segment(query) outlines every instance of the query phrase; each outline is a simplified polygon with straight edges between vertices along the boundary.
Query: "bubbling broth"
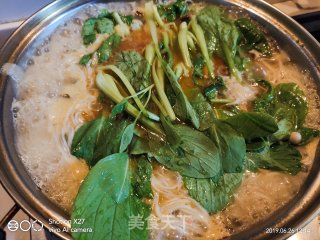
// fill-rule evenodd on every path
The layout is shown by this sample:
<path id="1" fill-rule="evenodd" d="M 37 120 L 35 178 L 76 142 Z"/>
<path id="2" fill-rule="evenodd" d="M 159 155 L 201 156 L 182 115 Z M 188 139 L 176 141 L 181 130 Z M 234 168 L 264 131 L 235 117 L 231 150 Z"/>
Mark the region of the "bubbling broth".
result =
<path id="1" fill-rule="evenodd" d="M 108 34 L 99 35 L 96 41 L 87 47 L 83 45 L 81 31 L 84 20 L 105 8 L 133 14 L 137 8 L 140 12 L 142 7 L 135 4 L 113 3 L 92 5 L 71 20 L 62 25 L 40 46 L 30 60 L 28 66 L 17 84 L 17 95 L 12 105 L 12 110 L 15 124 L 17 149 L 23 162 L 34 181 L 50 199 L 67 212 L 70 213 L 80 186 L 89 172 L 89 168 L 85 161 L 72 155 L 70 150 L 75 132 L 84 124 L 111 110 L 113 103 L 107 100 L 103 102 L 97 100 L 101 94 L 95 83 L 96 71 L 90 64 L 85 67 L 78 65 L 81 56 L 97 50 L 103 41 L 107 39 Z M 190 196 L 184 184 L 182 175 L 154 162 L 151 183 L 153 193 L 152 208 L 152 216 L 157 219 L 158 228 L 150 231 L 150 239 L 220 239 L 246 229 L 251 225 L 266 218 L 274 211 L 284 206 L 296 195 L 307 176 L 315 155 L 319 139 L 314 139 L 311 143 L 299 149 L 302 155 L 302 171 L 295 175 L 267 170 L 252 172 L 246 171 L 242 182 L 233 199 L 223 210 L 216 213 L 209 214 L 202 205 Z M 254 52 L 252 58 L 254 74 L 274 84 L 294 82 L 306 93 L 309 109 L 306 121 L 306 127 L 319 128 L 320 124 L 318 119 L 320 112 L 316 85 L 307 72 L 298 68 L 284 51 L 278 50 L 269 59 Z M 224 77 L 226 88 L 225 95 L 243 110 L 247 111 L 252 108 L 251 103 L 261 92 L 260 87 L 249 81 L 239 82 L 229 75 Z M 124 38 L 120 45 L 108 62 L 112 63 L 116 54 L 126 50 L 134 50 L 143 55 L 146 45 L 153 41 L 148 26 L 140 19 L 143 26 Z M 186 91 L 194 86 L 191 72 L 180 77 L 181 88 Z M 230 73 L 220 57 L 213 61 L 219 66 L 217 74 Z M 164 228 L 166 216 L 173 216 L 174 228 Z M 183 61 L 178 48 L 175 44 L 174 57 L 175 62 Z M 211 82 L 207 80 L 201 88 L 207 87 Z"/>

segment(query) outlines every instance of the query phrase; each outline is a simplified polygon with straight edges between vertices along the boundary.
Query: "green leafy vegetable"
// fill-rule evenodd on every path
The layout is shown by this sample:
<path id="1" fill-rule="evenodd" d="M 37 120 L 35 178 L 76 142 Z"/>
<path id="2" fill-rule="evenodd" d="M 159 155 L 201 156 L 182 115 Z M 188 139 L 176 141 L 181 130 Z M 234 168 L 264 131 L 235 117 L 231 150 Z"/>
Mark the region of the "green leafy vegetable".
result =
<path id="1" fill-rule="evenodd" d="M 194 63 L 194 70 L 193 75 L 194 83 L 195 81 L 196 83 L 198 78 L 202 79 L 204 77 L 203 70 L 206 62 L 204 58 L 201 56 L 199 56 L 195 58 Z"/>
<path id="2" fill-rule="evenodd" d="M 188 190 L 190 196 L 200 203 L 209 213 L 215 213 L 225 208 L 232 198 L 234 193 L 240 185 L 243 175 L 242 173 L 228 173 L 230 174 L 225 174 L 220 178 L 218 182 L 214 181 L 211 179 L 200 179 L 184 177 L 185 186 Z"/>
<path id="3" fill-rule="evenodd" d="M 113 12 L 109 12 L 107 9 L 103 9 L 98 16 L 98 18 L 106 18 L 113 21 L 114 24 L 118 23 L 117 22 L 113 15 Z M 129 25 L 131 24 L 133 20 L 133 16 L 131 15 L 123 15 L 119 14 L 120 17 L 123 22 Z"/>
<path id="4" fill-rule="evenodd" d="M 187 92 L 188 98 L 193 108 L 197 114 L 198 115 L 200 124 L 199 129 L 201 131 L 208 129 L 213 124 L 215 117 L 211 105 L 207 102 L 205 98 L 201 92 L 199 88 L 194 88 Z"/>
<path id="5" fill-rule="evenodd" d="M 89 44 L 94 42 L 96 39 L 96 34 L 95 30 L 96 20 L 95 18 L 90 18 L 86 20 L 83 25 L 82 32 L 83 41 L 85 45 L 89 45 Z"/>
<path id="6" fill-rule="evenodd" d="M 175 147 L 179 146 L 181 144 L 182 140 L 180 136 L 176 131 L 174 126 L 166 117 L 162 116 L 161 115 L 161 119 L 162 125 L 164 129 L 166 134 L 166 138 L 169 143 Z"/>
<path id="7" fill-rule="evenodd" d="M 205 34 L 208 49 L 212 53 L 214 53 L 223 58 L 227 63 L 233 76 L 238 80 L 241 81 L 241 76 L 236 64 L 240 56 L 239 55 L 240 32 L 232 20 L 227 19 L 222 9 L 216 6 L 210 6 L 202 9 L 197 16 L 197 20 L 202 29 L 206 29 Z"/>
<path id="8" fill-rule="evenodd" d="M 265 150 L 270 147 L 270 142 L 262 138 L 261 139 L 257 139 L 256 141 L 249 143 L 246 144 L 247 151 L 252 152 L 260 153 L 264 151 Z"/>
<path id="9" fill-rule="evenodd" d="M 157 9 L 161 17 L 165 19 L 166 21 L 171 22 L 175 21 L 178 18 L 183 17 L 187 15 L 189 10 L 188 7 L 188 5 L 185 0 L 177 0 L 177 1 L 167 5 L 161 4 L 160 3 L 157 7 Z"/>
<path id="10" fill-rule="evenodd" d="M 205 96 L 210 100 L 208 101 L 214 102 L 216 99 L 218 95 L 219 90 L 224 89 L 225 87 L 224 81 L 222 77 L 220 76 L 216 76 L 215 79 L 214 83 L 205 88 L 204 93 L 205 91 Z"/>
<path id="11" fill-rule="evenodd" d="M 92 43 L 96 40 L 96 34 L 94 33 L 95 34 L 85 35 L 83 37 L 83 41 L 85 45 L 88 45 Z"/>
<path id="12" fill-rule="evenodd" d="M 79 63 L 81 65 L 87 65 L 88 63 L 91 59 L 93 55 L 94 54 L 86 54 L 88 55 L 84 55 L 81 59 Z"/>
<path id="13" fill-rule="evenodd" d="M 99 63 L 102 63 L 108 60 L 110 57 L 114 49 L 115 49 L 119 46 L 121 41 L 121 37 L 115 33 L 111 35 L 101 44 L 101 45 L 96 52 L 98 57 Z M 89 53 L 91 54 L 84 55 L 81 59 L 79 63 L 79 64 L 84 65 L 86 65 L 91 59 L 94 54 L 95 53 Z"/>
<path id="14" fill-rule="evenodd" d="M 132 140 L 134 135 L 135 123 L 130 123 L 132 124 L 127 125 L 123 132 L 121 139 L 120 145 L 120 149 L 119 151 L 120 153 L 125 151 L 128 147 Z"/>
<path id="15" fill-rule="evenodd" d="M 266 107 L 269 107 L 271 104 L 273 100 L 274 96 L 273 91 L 273 87 L 271 83 L 269 81 L 265 80 L 259 80 L 255 82 L 266 91 L 260 95 L 254 102 L 253 104 L 254 110 L 260 112 L 264 112 Z"/>
<path id="16" fill-rule="evenodd" d="M 209 130 L 209 135 L 211 139 L 217 147 L 220 153 L 220 158 L 222 162 L 223 171 L 226 173 L 237 173 L 243 171 L 244 162 L 246 153 L 246 146 L 244 138 L 236 131 L 230 126 L 222 121 L 216 120 L 212 126 Z"/>
<path id="17" fill-rule="evenodd" d="M 272 115 L 276 115 L 277 111 L 281 108 L 287 109 L 291 109 L 295 111 L 297 118 L 297 127 L 301 127 L 305 120 L 308 110 L 306 98 L 302 90 L 298 86 L 297 84 L 293 83 L 284 83 L 278 85 L 273 89 L 260 97 L 254 101 L 254 107 L 255 111 L 266 112 Z"/>
<path id="18" fill-rule="evenodd" d="M 217 119 L 224 120 L 228 119 L 230 117 L 235 116 L 235 115 L 240 113 L 240 111 L 237 106 L 233 106 L 229 105 L 231 106 L 225 106 L 222 108 L 215 108 L 214 111 L 215 116 Z"/>
<path id="19" fill-rule="evenodd" d="M 288 83 L 286 84 L 280 84 L 276 86 L 274 90 L 275 98 L 274 97 L 275 103 L 275 110 L 280 107 L 279 106 L 278 104 L 283 104 L 290 108 L 294 109 L 296 113 L 297 117 L 297 123 L 298 127 L 302 126 L 305 120 L 308 110 L 308 108 L 306 98 L 303 91 L 296 84 L 292 83 Z"/>
<path id="20" fill-rule="evenodd" d="M 292 132 L 302 128 L 308 111 L 308 108 L 306 98 L 302 90 L 294 83 L 286 83 L 280 84 L 273 88 L 270 84 L 264 83 L 267 89 L 267 92 L 263 94 L 254 101 L 253 105 L 255 111 L 268 113 L 274 117 L 279 126 L 279 130 L 274 134 L 276 139 L 280 140 L 287 139 Z"/>
<path id="21" fill-rule="evenodd" d="M 97 52 L 99 63 L 102 63 L 108 60 L 112 53 L 114 49 L 115 49 L 119 46 L 121 41 L 121 37 L 118 34 L 114 33 L 107 38 L 98 49 Z"/>
<path id="22" fill-rule="evenodd" d="M 147 158 L 151 158 L 153 156 L 150 153 L 155 151 L 156 147 L 167 143 L 163 142 L 161 142 L 161 140 L 157 138 L 151 137 L 149 139 L 149 135 L 148 137 L 134 136 L 133 141 L 130 148 L 130 152 L 128 153 L 133 156 L 146 154 L 149 157 Z"/>
<path id="23" fill-rule="evenodd" d="M 102 9 L 99 14 L 98 17 L 99 18 L 107 18 L 112 19 L 112 12 L 110 12 L 106 9 Z"/>
<path id="24" fill-rule="evenodd" d="M 117 55 L 115 64 L 124 74 L 128 79 L 135 90 L 136 91 L 138 92 L 150 86 L 151 85 L 150 72 L 150 66 L 146 59 L 144 58 L 138 53 L 134 51 L 123 51 Z M 145 71 L 147 70 L 148 72 Z"/>
<path id="25" fill-rule="evenodd" d="M 106 19 L 113 22 L 112 23 L 117 26 L 115 26 L 115 31 L 122 37 L 129 35 L 130 33 L 129 24 L 130 26 L 133 20 L 133 16 L 131 15 L 122 15 L 116 12 L 107 12 L 109 11 L 105 9 L 99 14 L 98 18 L 104 20 Z"/>
<path id="26" fill-rule="evenodd" d="M 174 125 L 175 130 L 181 139 L 181 145 L 175 147 L 163 142 L 150 139 L 136 139 L 132 145 L 131 154 L 142 154 L 146 153 L 171 170 L 178 171 L 181 175 L 196 178 L 212 178 L 217 179 L 222 175 L 221 162 L 218 150 L 214 143 L 204 134 L 189 127 L 182 125 Z"/>
<path id="27" fill-rule="evenodd" d="M 104 18 L 98 18 L 96 22 L 96 28 L 98 33 L 111 33 L 113 30 L 114 25 L 113 23 L 110 19 Z"/>
<path id="28" fill-rule="evenodd" d="M 265 137 L 274 133 L 278 130 L 278 126 L 273 117 L 267 114 L 263 113 L 246 112 L 242 112 L 225 120 L 225 122 L 229 124 L 231 126 L 238 132 L 247 140 L 251 140 L 262 137 Z"/>
<path id="29" fill-rule="evenodd" d="M 82 33 L 83 41 L 85 45 L 88 45 L 92 43 L 96 40 L 96 33 L 111 33 L 113 30 L 113 23 L 110 19 L 99 17 L 97 18 L 90 18 L 85 21 L 82 28 Z"/>
<path id="30" fill-rule="evenodd" d="M 297 123 L 297 117 L 294 110 L 287 108 L 280 107 L 274 114 L 274 117 L 278 125 L 279 130 L 273 134 L 277 140 L 287 140 L 292 132 L 296 129 Z"/>
<path id="31" fill-rule="evenodd" d="M 261 30 L 255 25 L 251 19 L 247 18 L 241 18 L 235 21 L 236 26 L 240 29 L 245 40 L 245 47 L 249 50 L 255 49 L 256 50 L 260 52 L 264 55 L 267 56 L 271 56 L 272 54 L 271 46 L 269 44 L 265 36 Z"/>
<path id="32" fill-rule="evenodd" d="M 107 118 L 102 116 L 92 121 L 87 123 L 86 123 L 77 130 L 74 136 L 71 147 L 71 153 L 76 157 L 85 159 L 90 166 L 94 166 L 99 160 L 111 154 L 119 152 L 119 149 L 123 133 L 126 128 L 131 122 L 125 119 L 119 120 L 115 118 Z"/>
<path id="33" fill-rule="evenodd" d="M 276 171 L 284 171 L 294 175 L 298 173 L 301 169 L 301 155 L 299 151 L 294 147 L 287 143 L 277 144 L 265 149 L 262 153 L 248 152 L 247 155 L 247 159 L 256 165 L 256 168 L 261 168 L 268 169 Z"/>
<path id="34" fill-rule="evenodd" d="M 200 122 L 199 117 L 184 93 L 178 81 L 177 77 L 169 65 L 167 64 L 162 60 L 161 63 L 163 67 L 167 77 L 168 78 L 176 97 L 179 102 L 181 108 L 182 120 L 186 120 L 187 119 L 191 121 L 193 123 L 194 127 L 198 129 L 200 126 Z M 159 53 L 158 56 L 160 55 Z"/>
<path id="35" fill-rule="evenodd" d="M 122 101 L 115 105 L 112 109 L 111 113 L 111 117 L 115 117 L 119 114 L 125 111 L 126 108 L 128 104 L 128 100 L 126 99 Z"/>
<path id="36" fill-rule="evenodd" d="M 315 138 L 320 136 L 320 130 L 310 128 L 302 127 L 299 132 L 300 132 L 300 133 L 302 137 L 302 141 L 298 144 L 301 146 L 305 145 L 312 141 L 314 137 Z"/>
<path id="37" fill-rule="evenodd" d="M 132 184 L 134 191 L 140 199 L 141 198 L 153 198 L 152 188 L 151 186 L 152 166 L 150 162 L 148 160 L 145 155 L 141 155 L 135 160 L 136 164 L 134 174 L 132 178 Z"/>
<path id="38" fill-rule="evenodd" d="M 181 17 L 183 17 L 187 15 L 189 10 L 188 7 L 188 5 L 186 1 L 184 0 L 178 0 L 173 4 L 177 14 L 178 15 Z"/>
<path id="39" fill-rule="evenodd" d="M 75 201 L 71 217 L 73 229 L 85 228 L 93 230 L 90 232 L 86 232 L 76 231 L 72 232 L 73 238 L 87 240 L 91 239 L 100 240 L 108 240 L 129 239 L 138 240 L 148 239 L 149 232 L 147 220 L 151 211 L 151 207 L 143 202 L 134 191 L 131 181 L 131 174 L 128 155 L 124 153 L 110 155 L 97 163 L 91 170 L 81 186 Z M 129 220 L 132 216 L 136 217 L 141 216 L 143 224 L 138 228 L 130 229 Z M 75 221 L 75 219 L 85 219 L 84 222 Z"/>
<path id="40" fill-rule="evenodd" d="M 123 22 L 127 24 L 127 25 L 131 25 L 131 24 L 133 20 L 133 16 L 131 15 L 120 15 L 121 18 Z"/>

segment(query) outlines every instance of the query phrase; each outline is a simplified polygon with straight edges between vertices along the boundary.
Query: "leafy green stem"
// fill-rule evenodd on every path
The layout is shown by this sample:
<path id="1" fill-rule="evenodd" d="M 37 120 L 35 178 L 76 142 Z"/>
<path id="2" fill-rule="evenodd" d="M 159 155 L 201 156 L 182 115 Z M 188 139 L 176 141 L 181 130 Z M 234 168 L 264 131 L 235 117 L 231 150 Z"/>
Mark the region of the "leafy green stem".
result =
<path id="1" fill-rule="evenodd" d="M 165 26 L 165 24 L 162 19 L 160 15 L 159 14 L 158 9 L 157 11 L 157 6 L 153 4 L 152 5 L 153 15 L 156 21 L 160 27 L 164 28 Z"/>
<path id="2" fill-rule="evenodd" d="M 170 120 L 174 121 L 176 118 L 175 114 L 167 97 L 164 90 L 164 79 L 160 79 L 159 77 L 164 77 L 163 74 L 158 75 L 156 69 L 156 61 L 154 61 L 154 62 L 152 65 L 152 75 L 157 91 L 158 95 L 163 106 L 170 118 Z"/>
<path id="3" fill-rule="evenodd" d="M 114 65 L 110 65 L 103 67 L 106 70 L 110 70 L 114 72 L 120 78 L 127 89 L 141 111 L 142 109 L 145 116 L 153 120 L 158 121 L 160 120 L 159 116 L 146 110 L 143 110 L 144 106 L 143 105 L 140 99 L 136 96 L 136 92 L 127 78 L 119 68 L 118 68 Z"/>
<path id="4" fill-rule="evenodd" d="M 209 56 L 209 55 L 205 38 L 203 30 L 197 22 L 196 17 L 192 17 L 191 24 L 192 29 L 197 39 L 197 41 L 203 56 L 206 62 L 210 76 L 213 79 L 215 76 L 214 72 L 214 68 L 213 63 Z"/>
<path id="5" fill-rule="evenodd" d="M 180 29 L 178 35 L 178 41 L 180 49 L 184 62 L 186 65 L 186 66 L 190 68 L 193 65 L 191 59 L 188 47 L 188 43 L 187 38 L 188 34 L 188 28 L 186 22 L 182 22 L 180 25 Z"/>
<path id="6" fill-rule="evenodd" d="M 130 31 L 129 26 L 125 24 L 122 20 L 120 16 L 117 12 L 115 12 L 111 15 L 113 16 L 115 20 L 118 24 L 115 29 L 121 37 L 122 36 L 126 36 L 130 34 Z"/>
<path id="7" fill-rule="evenodd" d="M 117 103 L 119 103 L 125 99 L 121 94 L 117 87 L 115 83 L 115 80 L 111 75 L 105 74 L 100 70 L 97 75 L 96 79 L 96 83 L 99 89 L 105 93 L 111 100 Z M 141 122 L 148 128 L 152 130 L 156 133 L 162 135 L 164 135 L 159 125 L 151 121 L 148 118 L 142 117 L 138 120 Z M 132 104 L 128 103 L 126 105 L 126 111 L 131 115 L 136 118 L 139 114 L 139 110 L 136 109 Z M 142 110 L 144 107 L 144 105 L 142 105 Z"/>
<path id="8" fill-rule="evenodd" d="M 166 118 L 168 115 L 168 113 L 167 113 L 165 108 L 163 107 L 161 103 L 153 93 L 151 96 L 152 101 L 156 104 L 160 111 L 162 115 L 164 115 Z"/>
<path id="9" fill-rule="evenodd" d="M 242 81 L 241 76 L 241 74 L 236 67 L 235 64 L 231 51 L 227 45 L 223 41 L 222 46 L 223 50 L 224 50 L 227 61 L 232 74 L 236 79 L 239 83 L 240 82 Z"/>

